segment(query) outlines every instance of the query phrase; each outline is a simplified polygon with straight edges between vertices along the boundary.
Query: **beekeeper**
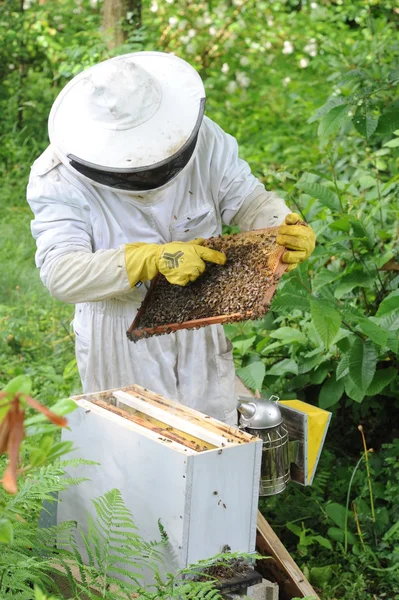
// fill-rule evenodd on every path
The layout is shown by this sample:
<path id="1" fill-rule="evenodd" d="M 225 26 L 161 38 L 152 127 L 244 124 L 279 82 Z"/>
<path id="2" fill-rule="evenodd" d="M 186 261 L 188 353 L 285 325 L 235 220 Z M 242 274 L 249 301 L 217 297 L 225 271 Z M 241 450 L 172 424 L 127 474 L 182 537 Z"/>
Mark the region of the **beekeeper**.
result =
<path id="1" fill-rule="evenodd" d="M 116 57 L 85 70 L 68 83 L 54 102 L 49 119 L 50 145 L 32 166 L 27 195 L 33 213 L 32 232 L 37 242 L 36 262 L 43 282 L 56 299 L 77 305 L 73 325 L 76 338 L 76 356 L 84 391 L 93 392 L 136 383 L 231 424 L 236 422 L 236 405 L 232 351 L 220 325 L 142 340 L 135 344 L 128 341 L 126 334 L 146 293 L 149 282 L 159 271 L 173 284 L 185 285 L 203 273 L 207 262 L 224 263 L 225 255 L 200 246 L 192 240 L 220 235 L 223 224 L 237 225 L 244 231 L 282 224 L 279 241 L 288 248 L 283 260 L 294 265 L 307 258 L 314 248 L 315 236 L 310 227 L 295 225 L 297 218 L 276 194 L 268 191 L 251 173 L 248 164 L 239 158 L 236 140 L 204 115 L 205 91 L 200 76 L 187 62 L 173 55 L 156 52 L 140 52 Z"/>

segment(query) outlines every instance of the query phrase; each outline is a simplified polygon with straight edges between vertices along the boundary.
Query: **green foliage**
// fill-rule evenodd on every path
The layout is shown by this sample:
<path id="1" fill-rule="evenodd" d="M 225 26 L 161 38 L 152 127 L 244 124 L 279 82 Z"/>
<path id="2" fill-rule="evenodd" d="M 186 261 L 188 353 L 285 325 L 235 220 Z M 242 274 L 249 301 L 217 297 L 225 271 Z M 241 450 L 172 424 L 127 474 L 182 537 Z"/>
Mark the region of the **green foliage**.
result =
<path id="1" fill-rule="evenodd" d="M 1 540 L 0 547 L 0 597 L 11 597 L 23 600 L 32 600 L 32 585 L 45 586 L 49 589 L 53 589 L 52 576 L 54 565 L 54 555 L 48 550 L 55 546 L 55 542 L 58 535 L 72 528 L 72 524 L 64 524 L 56 528 L 39 529 L 39 519 L 43 501 L 54 503 L 56 494 L 71 484 L 77 484 L 82 480 L 62 477 L 65 473 L 65 464 L 49 464 L 43 466 L 32 468 L 23 478 L 23 482 L 19 481 L 19 489 L 16 495 L 10 497 L 0 488 L 0 508 L 2 516 Z M 70 448 L 65 447 L 64 452 Z"/>
<path id="2" fill-rule="evenodd" d="M 0 5 L 1 111 L 1 174 L 0 373 L 1 385 L 18 376 L 30 376 L 33 395 L 48 404 L 80 390 L 70 327 L 72 309 L 48 297 L 34 266 L 34 246 L 29 230 L 30 213 L 24 201 L 28 167 L 47 145 L 46 122 L 51 103 L 64 84 L 81 69 L 113 54 L 143 49 L 171 51 L 193 63 L 206 81 L 208 115 L 238 139 L 242 155 L 268 189 L 274 189 L 314 227 L 318 237 L 318 247 L 308 262 L 284 277 L 270 313 L 261 321 L 228 326 L 238 373 L 249 387 L 285 398 L 299 397 L 334 412 L 321 468 L 312 490 L 290 487 L 272 520 L 277 524 L 291 523 L 283 534 L 314 585 L 323 590 L 322 597 L 367 600 L 382 594 L 392 598 L 398 588 L 397 573 L 397 446 L 392 428 L 398 406 L 399 297 L 398 292 L 398 164 L 399 130 L 397 93 L 399 45 L 396 28 L 396 5 L 392 1 L 304 3 L 292 0 L 273 2 L 143 2 L 143 28 L 131 27 L 125 46 L 109 51 L 101 27 L 101 3 L 73 0 L 20 2 L 11 0 Z M 14 598 L 32 598 L 32 583 L 37 582 L 36 600 L 52 593 L 45 556 L 32 555 L 41 501 L 59 489 L 61 447 L 53 427 L 37 415 L 29 417 L 23 460 L 32 467 L 16 497 L 0 500 L 7 509 L 0 523 L 0 537 L 10 544 L 10 570 L 3 561 L 4 585 L 18 577 L 28 587 L 15 591 Z M 353 433 L 359 421 L 366 425 L 376 451 L 371 460 L 376 501 L 376 524 L 371 524 L 367 501 L 367 484 L 362 463 L 353 476 L 353 496 L 363 532 L 366 551 L 361 546 L 351 511 L 346 530 L 340 519 L 355 460 Z M 31 523 L 32 535 L 26 547 L 14 546 Z M 301 505 L 304 519 L 293 521 Z M 268 501 L 267 512 L 269 520 L 274 502 Z M 350 552 L 344 553 L 345 531 Z M 332 552 L 320 539 L 332 544 Z"/>
<path id="3" fill-rule="evenodd" d="M 57 600 L 54 596 L 48 597 L 42 589 L 59 594 L 66 585 L 73 600 L 83 597 L 90 599 L 103 598 L 110 600 L 130 599 L 134 593 L 149 600 L 171 599 L 204 600 L 222 600 L 211 576 L 200 582 L 194 579 L 208 566 L 235 560 L 238 555 L 226 553 L 198 564 L 177 574 L 161 575 L 160 570 L 163 565 L 162 546 L 168 546 L 168 534 L 159 520 L 160 542 L 147 542 L 140 536 L 131 516 L 118 490 L 114 489 L 93 501 L 96 519 L 89 515 L 85 529 L 78 529 L 75 522 L 67 522 L 51 527 L 40 526 L 40 515 L 48 511 L 53 515 L 59 494 L 70 485 L 78 485 L 86 479 L 67 476 L 66 469 L 95 463 L 81 459 L 61 460 L 64 455 L 73 449 L 71 442 L 57 440 L 54 426 L 44 421 L 44 415 L 37 414 L 24 420 L 28 435 L 22 445 L 17 494 L 10 495 L 0 486 L 0 598 L 8 596 L 22 600 L 37 600 Z M 12 397 L 30 393 L 31 381 L 25 376 L 18 376 L 2 389 Z M 56 414 L 66 414 L 77 407 L 71 400 L 63 400 L 52 405 Z M 143 588 L 143 571 L 153 573 L 155 591 Z M 80 547 L 84 549 L 85 559 L 81 556 Z M 1 456 L 1 469 L 5 461 Z"/>
<path id="4" fill-rule="evenodd" d="M 378 592 L 378 597 L 390 596 L 391 591 L 399 588 L 399 557 L 397 549 L 399 531 L 398 522 L 398 505 L 395 496 L 399 491 L 398 463 L 399 440 L 395 439 L 391 444 L 383 444 L 380 452 L 369 454 L 370 468 L 375 507 L 375 523 L 372 518 L 367 474 L 363 455 L 353 468 L 353 462 L 341 453 L 334 454 L 327 450 L 323 451 L 320 467 L 312 487 L 306 489 L 291 485 L 285 493 L 284 503 L 277 497 L 262 501 L 261 508 L 267 510 L 268 516 L 314 586 L 323 589 L 323 598 L 350 598 L 354 600 L 373 600 L 373 594 Z M 315 539 L 320 535 L 326 542 Z"/>
<path id="5" fill-rule="evenodd" d="M 297 182 L 293 176 L 286 182 L 289 200 L 295 188 L 302 193 L 294 203 L 318 232 L 318 247 L 309 261 L 284 278 L 272 306 L 272 314 L 261 322 L 253 324 L 244 331 L 241 326 L 230 327 L 229 331 L 240 371 L 247 384 L 254 389 L 254 380 L 249 373 L 255 363 L 258 373 L 263 373 L 254 356 L 259 352 L 266 367 L 263 382 L 264 394 L 276 392 L 285 397 L 295 395 L 304 398 L 303 390 L 307 389 L 307 397 L 316 398 L 323 409 L 337 406 L 341 400 L 359 403 L 380 394 L 397 399 L 398 378 L 394 375 L 398 357 L 399 302 L 396 287 L 399 282 L 395 258 L 397 250 L 398 187 L 397 158 L 390 152 L 397 147 L 396 139 L 385 141 L 396 103 L 393 99 L 397 86 L 399 71 L 392 72 L 392 65 L 385 57 L 383 49 L 389 54 L 391 50 L 390 26 L 383 32 L 381 23 L 372 21 L 374 29 L 364 28 L 365 39 L 357 42 L 356 69 L 334 63 L 334 69 L 329 78 L 334 84 L 334 90 L 324 105 L 315 112 L 308 122 L 320 121 L 318 132 L 321 143 L 321 163 L 314 168 L 302 173 Z M 377 43 L 374 28 L 378 31 L 380 60 L 378 69 L 369 64 L 369 54 Z M 357 133 L 367 138 L 363 144 Z"/>
<path id="6" fill-rule="evenodd" d="M 237 559 L 242 560 L 254 559 L 253 555 L 234 553 L 222 553 L 210 559 L 201 561 L 175 574 L 162 574 L 163 566 L 162 547 L 168 544 L 164 528 L 160 528 L 161 542 L 147 542 L 139 535 L 130 513 L 126 507 L 119 491 L 114 489 L 93 501 L 96 513 L 96 520 L 89 515 L 87 533 L 66 531 L 67 535 L 63 538 L 65 546 L 72 546 L 72 550 L 62 549 L 57 556 L 61 567 L 59 572 L 67 578 L 72 599 L 79 599 L 82 593 L 90 600 L 100 598 L 111 600 L 129 599 L 136 596 L 148 600 L 222 600 L 221 594 L 215 587 L 215 578 L 205 575 L 207 569 L 216 565 L 228 566 Z M 152 573 L 155 583 L 149 587 L 142 587 L 143 571 Z M 77 535 L 83 540 L 85 552 L 88 558 L 84 560 L 79 550 Z M 76 564 L 79 570 L 79 578 L 70 568 Z"/>

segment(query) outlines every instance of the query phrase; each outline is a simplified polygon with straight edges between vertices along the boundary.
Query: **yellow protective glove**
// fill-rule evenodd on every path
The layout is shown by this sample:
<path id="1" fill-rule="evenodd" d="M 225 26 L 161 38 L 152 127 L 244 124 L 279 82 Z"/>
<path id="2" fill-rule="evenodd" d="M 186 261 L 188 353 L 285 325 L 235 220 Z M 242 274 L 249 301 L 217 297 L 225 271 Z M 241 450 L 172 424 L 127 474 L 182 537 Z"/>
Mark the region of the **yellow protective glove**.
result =
<path id="1" fill-rule="evenodd" d="M 223 253 L 201 246 L 203 239 L 199 238 L 190 242 L 172 242 L 162 245 L 141 243 L 125 244 L 125 263 L 129 281 L 133 288 L 139 282 L 153 279 L 160 271 L 170 283 L 183 286 L 197 279 L 204 271 L 206 267 L 204 260 L 222 265 L 226 263 L 226 257 Z"/>
<path id="2" fill-rule="evenodd" d="M 285 221 L 279 228 L 277 238 L 277 243 L 287 248 L 287 252 L 282 255 L 282 261 L 289 264 L 288 271 L 292 270 L 301 262 L 305 261 L 311 254 L 315 248 L 316 236 L 312 228 L 302 221 L 299 215 L 294 212 L 286 216 Z"/>

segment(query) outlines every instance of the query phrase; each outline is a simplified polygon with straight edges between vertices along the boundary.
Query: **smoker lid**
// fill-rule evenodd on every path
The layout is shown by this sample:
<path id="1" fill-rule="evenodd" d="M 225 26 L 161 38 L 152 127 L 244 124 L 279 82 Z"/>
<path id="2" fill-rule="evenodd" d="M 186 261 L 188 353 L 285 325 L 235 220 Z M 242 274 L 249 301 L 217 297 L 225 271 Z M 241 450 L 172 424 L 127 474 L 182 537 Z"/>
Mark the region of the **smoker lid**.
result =
<path id="1" fill-rule="evenodd" d="M 283 420 L 282 414 L 278 406 L 275 402 L 261 398 L 239 397 L 238 410 L 241 414 L 240 419 L 240 424 L 242 427 L 254 429 L 265 429 L 274 428 L 280 425 Z"/>

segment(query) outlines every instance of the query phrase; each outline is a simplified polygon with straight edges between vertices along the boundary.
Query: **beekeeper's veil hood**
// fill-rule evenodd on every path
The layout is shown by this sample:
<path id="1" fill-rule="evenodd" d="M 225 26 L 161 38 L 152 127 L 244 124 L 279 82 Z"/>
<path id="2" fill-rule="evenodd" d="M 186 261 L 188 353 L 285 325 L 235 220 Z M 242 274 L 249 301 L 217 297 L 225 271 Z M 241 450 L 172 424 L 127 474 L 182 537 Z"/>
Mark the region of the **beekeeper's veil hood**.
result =
<path id="1" fill-rule="evenodd" d="M 187 164 L 194 153 L 205 106 L 205 93 L 202 81 L 195 69 L 182 59 L 169 54 L 157 52 L 139 52 L 112 58 L 86 70 L 70 81 L 58 96 L 51 110 L 49 120 L 49 138 L 63 163 L 95 183 L 121 190 L 139 191 L 159 189 L 178 175 Z"/>

